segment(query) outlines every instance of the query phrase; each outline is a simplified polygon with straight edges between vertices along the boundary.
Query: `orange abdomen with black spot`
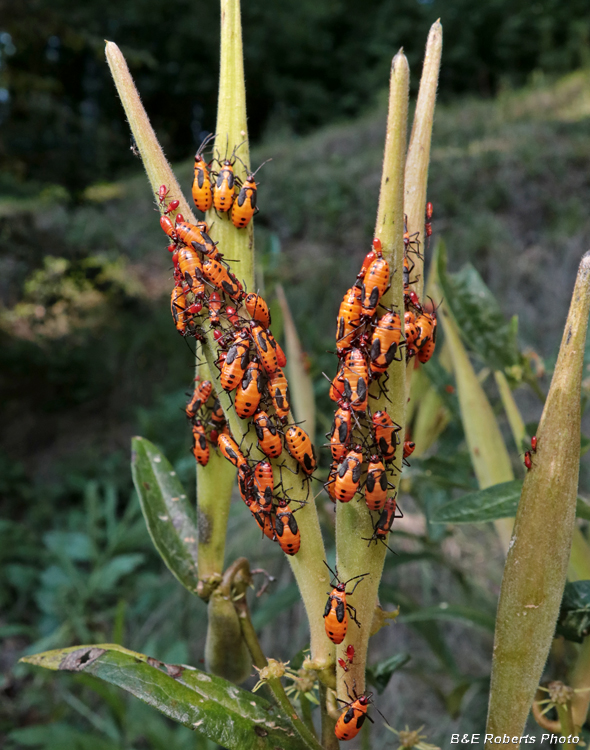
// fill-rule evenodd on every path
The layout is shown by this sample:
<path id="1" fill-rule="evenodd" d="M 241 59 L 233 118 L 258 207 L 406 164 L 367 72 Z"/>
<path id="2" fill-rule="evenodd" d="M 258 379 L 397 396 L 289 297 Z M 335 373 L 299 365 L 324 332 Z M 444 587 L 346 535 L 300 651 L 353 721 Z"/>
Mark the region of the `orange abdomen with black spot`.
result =
<path id="1" fill-rule="evenodd" d="M 199 421 L 192 427 L 194 444 L 193 445 L 193 454 L 197 462 L 202 466 L 206 466 L 209 460 L 210 454 L 210 450 L 208 440 L 207 440 L 204 426 Z"/>
<path id="2" fill-rule="evenodd" d="M 338 719 L 335 728 L 335 734 L 339 740 L 349 740 L 354 738 L 359 732 L 363 725 L 367 715 L 367 706 L 362 704 L 357 700 L 352 703 L 347 709 Z"/>
<path id="3" fill-rule="evenodd" d="M 292 512 L 287 508 L 278 508 L 275 520 L 275 530 L 279 544 L 284 552 L 289 555 L 294 555 L 299 551 L 301 542 L 300 537 L 300 532 L 295 518 Z"/>
<path id="4" fill-rule="evenodd" d="M 290 409 L 290 395 L 287 380 L 281 368 L 278 368 L 276 372 L 269 378 L 268 387 L 272 401 L 278 417 L 283 420 L 288 417 Z"/>
<path id="5" fill-rule="evenodd" d="M 344 639 L 347 631 L 348 623 L 348 614 L 346 604 L 345 594 L 341 593 L 334 589 L 329 596 L 324 613 L 325 631 L 329 639 L 336 644 L 340 644 Z"/>
<path id="6" fill-rule="evenodd" d="M 257 188 L 254 179 L 247 178 L 239 192 L 237 197 L 233 203 L 231 216 L 232 222 L 237 228 L 242 228 L 246 227 L 256 212 L 257 207 L 256 203 L 257 193 Z"/>
<path id="7" fill-rule="evenodd" d="M 382 296 L 389 285 L 390 271 L 388 262 L 383 257 L 377 257 L 369 266 L 363 280 L 362 289 L 362 315 L 368 317 L 372 316 L 375 312 Z"/>
<path id="8" fill-rule="evenodd" d="M 195 205 L 200 211 L 205 212 L 211 208 L 213 200 L 213 195 L 208 166 L 203 157 L 196 157 L 194 167 L 194 179 L 192 187 L 192 195 Z"/>
<path id="9" fill-rule="evenodd" d="M 272 422 L 269 416 L 264 411 L 260 411 L 256 415 L 253 420 L 258 441 L 258 445 L 264 454 L 272 458 L 278 457 L 282 451 L 282 442 L 276 427 Z"/>
<path id="10" fill-rule="evenodd" d="M 218 174 L 215 184 L 213 196 L 213 204 L 216 210 L 222 212 L 226 212 L 230 210 L 235 198 L 235 179 L 233 169 L 229 161 L 226 160 Z"/>
<path id="11" fill-rule="evenodd" d="M 249 360 L 249 344 L 245 337 L 238 333 L 238 337 L 229 349 L 221 370 L 221 374 L 220 381 L 223 389 L 227 391 L 231 391 L 236 388 L 244 376 Z"/>
<path id="12" fill-rule="evenodd" d="M 237 414 L 242 418 L 251 417 L 256 411 L 262 397 L 263 387 L 263 379 L 261 369 L 258 362 L 250 362 L 235 395 L 235 406 Z"/>
<path id="13" fill-rule="evenodd" d="M 309 475 L 313 473 L 317 466 L 317 461 L 314 447 L 308 434 L 300 427 L 296 425 L 288 428 L 284 433 L 285 439 L 285 446 L 290 454 L 300 465 L 305 473 Z"/>

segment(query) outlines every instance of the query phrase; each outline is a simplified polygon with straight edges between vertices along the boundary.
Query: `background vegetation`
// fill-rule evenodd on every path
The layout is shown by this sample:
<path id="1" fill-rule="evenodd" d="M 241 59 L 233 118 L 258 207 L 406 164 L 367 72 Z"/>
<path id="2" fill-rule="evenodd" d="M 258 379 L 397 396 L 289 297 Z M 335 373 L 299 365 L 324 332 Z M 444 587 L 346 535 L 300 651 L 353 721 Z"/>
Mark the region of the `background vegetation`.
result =
<path id="1" fill-rule="evenodd" d="M 168 303 L 171 269 L 145 179 L 129 148 L 129 138 L 102 56 L 104 36 L 121 43 L 169 156 L 188 160 L 197 140 L 214 123 L 218 22 L 216 2 L 110 5 L 30 2 L 18 6 L 0 35 L 0 144 L 3 166 L 0 179 L 0 417 L 5 428 L 0 442 L 0 692 L 0 732 L 6 747 L 195 748 L 195 736 L 90 678 L 46 674 L 14 665 L 20 654 L 83 642 L 115 641 L 166 661 L 199 663 L 203 656 L 204 606 L 172 583 L 152 548 L 131 487 L 128 459 L 129 437 L 137 432 L 161 446 L 188 488 L 192 488 L 193 461 L 182 407 L 191 377 L 192 354 L 170 325 Z M 385 114 L 381 96 L 392 52 L 404 44 L 417 82 L 425 29 L 440 15 L 445 26 L 441 99 L 435 123 L 429 197 L 435 203 L 434 237 L 444 237 L 453 268 L 472 261 L 508 315 L 519 314 L 521 346 L 535 349 L 549 370 L 556 351 L 579 258 L 590 245 L 590 170 L 590 74 L 579 66 L 588 63 L 590 12 L 583 2 L 510 3 L 490 0 L 475 8 L 461 1 L 380 3 L 363 10 L 348 2 L 284 2 L 278 7 L 255 0 L 243 5 L 250 122 L 259 142 L 252 164 L 273 156 L 261 173 L 258 245 L 263 248 L 261 290 L 283 282 L 309 359 L 319 405 L 317 445 L 332 419 L 323 372 L 333 373 L 333 325 L 339 299 L 365 252 L 372 230 L 380 172 Z M 451 384 L 434 376 L 450 420 L 434 458 L 412 461 L 412 495 L 402 506 L 411 520 L 406 534 L 393 538 L 400 555 L 388 557 L 382 603 L 401 604 L 407 619 L 376 636 L 375 657 L 410 658 L 377 700 L 394 726 L 427 724 L 433 741 L 443 742 L 451 731 L 479 731 L 483 727 L 494 611 L 503 556 L 492 531 L 470 525 L 451 530 L 425 523 L 421 512 L 474 485 Z M 278 578 L 272 597 L 256 599 L 253 612 L 267 655 L 287 658 L 286 643 L 306 646 L 305 624 L 292 578 L 280 553 L 262 544 L 237 505 L 231 513 L 229 559 L 243 552 Z M 442 602 L 463 606 L 463 621 L 433 619 L 429 608 Z M 538 418 L 541 403 L 524 387 L 516 395 L 529 422 Z M 187 160 L 176 170 L 189 190 L 191 163 Z M 554 657 L 553 676 L 570 657 L 565 649 Z M 588 494 L 588 474 L 582 469 L 580 492 Z"/>

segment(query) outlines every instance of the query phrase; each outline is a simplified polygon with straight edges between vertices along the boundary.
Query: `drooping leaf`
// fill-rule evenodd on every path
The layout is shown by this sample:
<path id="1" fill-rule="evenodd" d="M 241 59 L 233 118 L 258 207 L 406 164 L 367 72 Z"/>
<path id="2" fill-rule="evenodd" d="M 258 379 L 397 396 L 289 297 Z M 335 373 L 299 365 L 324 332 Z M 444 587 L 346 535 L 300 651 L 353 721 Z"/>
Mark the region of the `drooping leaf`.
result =
<path id="1" fill-rule="evenodd" d="M 198 583 L 197 564 L 197 532 L 196 515 L 173 468 L 164 455 L 150 442 L 140 437 L 135 437 L 132 441 L 132 474 L 145 520 L 152 540 L 167 566 L 180 582 L 191 592 L 196 592 Z"/>
<path id="2" fill-rule="evenodd" d="M 367 681 L 374 685 L 380 695 L 386 688 L 393 673 L 405 665 L 411 658 L 410 654 L 406 652 L 400 652 L 377 664 L 367 667 L 366 674 Z"/>
<path id="3" fill-rule="evenodd" d="M 491 369 L 504 371 L 508 368 L 520 365 L 522 358 L 517 346 L 517 318 L 507 321 L 497 301 L 475 268 L 471 264 L 467 264 L 457 273 L 449 274 L 446 267 L 446 249 L 441 242 L 437 256 L 438 279 L 444 295 L 444 305 L 451 311 L 460 332 L 469 349 L 477 353 Z"/>
<path id="4" fill-rule="evenodd" d="M 49 669 L 89 674 L 122 688 L 157 709 L 170 718 L 206 736 L 229 750 L 269 750 L 278 747 L 288 750 L 301 750 L 305 745 L 288 718 L 261 697 L 241 689 L 222 679 L 184 665 L 170 665 L 114 644 L 100 644 L 56 650 L 26 657 L 22 661 Z"/>
<path id="5" fill-rule="evenodd" d="M 514 480 L 494 485 L 485 489 L 463 495 L 437 508 L 432 514 L 430 521 L 437 524 L 446 523 L 460 524 L 465 523 L 480 523 L 514 516 L 518 507 L 522 486 L 522 480 Z M 576 513 L 577 517 L 590 520 L 590 503 L 579 496 L 577 500 Z"/>
<path id="6" fill-rule="evenodd" d="M 432 620 L 447 620 L 460 621 L 472 625 L 476 625 L 493 632 L 495 625 L 495 619 L 493 615 L 482 611 L 458 605 L 450 605 L 443 603 L 437 606 L 423 608 L 403 616 L 399 616 L 398 621 L 408 623 L 426 622 Z"/>
<path id="7" fill-rule="evenodd" d="M 477 523 L 495 520 L 501 518 L 513 517 L 516 512 L 522 487 L 522 480 L 514 480 L 494 485 L 485 489 L 463 495 L 441 506 L 434 511 L 431 518 L 431 523 Z"/>
<path id="8" fill-rule="evenodd" d="M 568 640 L 581 643 L 590 632 L 590 580 L 584 580 L 566 583 L 556 626 L 556 634 L 564 636 Z"/>

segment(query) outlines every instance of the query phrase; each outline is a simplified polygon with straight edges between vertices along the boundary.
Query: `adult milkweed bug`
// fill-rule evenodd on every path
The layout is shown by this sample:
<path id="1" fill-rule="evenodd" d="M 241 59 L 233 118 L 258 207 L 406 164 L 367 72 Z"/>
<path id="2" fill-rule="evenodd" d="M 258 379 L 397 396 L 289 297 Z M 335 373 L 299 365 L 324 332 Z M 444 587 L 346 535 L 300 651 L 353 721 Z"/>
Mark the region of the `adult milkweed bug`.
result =
<path id="1" fill-rule="evenodd" d="M 339 465 L 339 461 L 333 461 L 330 468 L 327 480 L 324 485 L 324 487 L 330 499 L 334 504 L 336 503 L 335 486 L 335 482 L 338 470 Z"/>
<path id="2" fill-rule="evenodd" d="M 257 202 L 257 184 L 254 178 L 259 169 L 271 159 L 268 159 L 259 166 L 254 173 L 249 173 L 241 186 L 238 194 L 232 206 L 231 217 L 232 223 L 238 228 L 244 228 L 258 211 Z"/>
<path id="3" fill-rule="evenodd" d="M 196 153 L 194 165 L 194 178 L 192 188 L 192 194 L 193 200 L 196 206 L 200 211 L 205 212 L 211 208 L 213 200 L 213 196 L 209 168 L 203 157 L 203 152 L 208 143 L 215 137 L 212 133 L 204 139 Z"/>
<path id="4" fill-rule="evenodd" d="M 260 364 L 256 361 L 250 362 L 238 387 L 235 397 L 235 408 L 238 415 L 242 418 L 250 417 L 256 412 L 263 394 L 264 382 Z"/>
<path id="5" fill-rule="evenodd" d="M 369 265 L 362 281 L 362 307 L 361 312 L 364 317 L 370 317 L 374 314 L 382 296 L 390 284 L 390 270 L 388 262 L 382 257 L 381 244 L 379 240 L 377 245 L 374 241 L 376 257 Z"/>
<path id="6" fill-rule="evenodd" d="M 386 411 L 382 410 L 374 413 L 372 417 L 372 422 L 377 446 L 385 462 L 389 462 L 395 460 L 396 449 L 398 442 L 397 432 L 402 428 L 395 423 Z"/>
<path id="7" fill-rule="evenodd" d="M 385 504 L 387 498 L 388 480 L 384 464 L 378 455 L 373 455 L 370 457 L 365 482 L 365 500 L 368 508 L 372 511 L 381 511 Z"/>
<path id="8" fill-rule="evenodd" d="M 340 306 L 337 318 L 336 343 L 338 353 L 341 353 L 350 347 L 360 326 L 362 307 L 360 286 L 354 285 L 345 294 Z"/>
<path id="9" fill-rule="evenodd" d="M 287 501 L 283 499 L 279 501 L 279 505 L 276 512 L 275 523 L 275 530 L 278 542 L 284 552 L 289 555 L 295 555 L 299 551 L 301 542 L 299 529 L 294 514 L 288 507 Z"/>
<path id="10" fill-rule="evenodd" d="M 324 614 L 325 631 L 328 637 L 333 643 L 338 644 L 342 642 L 346 635 L 348 624 L 348 616 L 350 616 L 360 629 L 361 626 L 356 617 L 356 609 L 348 603 L 346 597 L 352 595 L 358 585 L 368 573 L 362 574 L 351 578 L 342 583 L 338 577 L 337 568 L 335 574 L 324 560 L 324 563 L 338 584 L 329 592 Z M 346 592 L 346 585 L 355 579 L 358 579 L 351 592 Z M 330 584 L 334 587 L 334 582 Z"/>
<path id="11" fill-rule="evenodd" d="M 263 411 L 259 411 L 255 416 L 253 421 L 258 441 L 258 445 L 261 451 L 270 458 L 276 458 L 282 453 L 282 442 L 276 426 L 272 422 L 267 413 Z"/>
<path id="12" fill-rule="evenodd" d="M 206 247 L 205 240 L 202 234 L 203 227 L 206 228 L 206 224 L 199 222 L 199 224 L 194 224 L 184 221 L 179 220 L 178 215 L 174 229 L 178 240 L 195 251 L 206 252 Z"/>
<path id="13" fill-rule="evenodd" d="M 222 432 L 218 438 L 218 447 L 224 457 L 238 468 L 239 468 L 245 465 L 249 469 L 246 459 L 235 441 L 232 437 Z"/>
<path id="14" fill-rule="evenodd" d="M 244 303 L 246 308 L 252 319 L 259 323 L 262 327 L 266 329 L 270 328 L 271 322 L 271 318 L 268 306 L 265 300 L 259 294 L 250 293 L 245 298 Z"/>
<path id="15" fill-rule="evenodd" d="M 346 355 L 342 372 L 342 379 L 345 396 L 350 403 L 352 410 L 364 412 L 366 410 L 368 401 L 368 386 L 369 378 L 367 360 L 360 348 L 353 348 Z"/>
<path id="16" fill-rule="evenodd" d="M 353 498 L 357 491 L 359 486 L 362 470 L 363 454 L 361 446 L 356 445 L 348 452 L 338 468 L 334 483 L 335 487 L 334 492 L 337 499 L 341 502 L 348 502 Z"/>
<path id="17" fill-rule="evenodd" d="M 216 399 L 212 408 L 210 417 L 214 424 L 218 426 L 222 425 L 225 421 L 225 415 L 221 406 L 219 399 Z"/>
<path id="18" fill-rule="evenodd" d="M 278 368 L 274 374 L 269 378 L 268 387 L 274 407 L 278 417 L 283 421 L 288 417 L 290 410 L 290 395 L 287 380 L 281 368 Z"/>
<path id="19" fill-rule="evenodd" d="M 227 391 L 231 391 L 237 387 L 244 376 L 249 360 L 249 341 L 246 333 L 238 331 L 232 344 L 229 349 L 221 370 L 220 382 L 223 389 Z"/>
<path id="20" fill-rule="evenodd" d="M 372 334 L 370 353 L 370 368 L 371 374 L 374 378 L 385 372 L 394 359 L 399 361 L 401 357 L 395 357 L 402 344 L 402 334 L 401 321 L 397 312 L 387 312 L 378 322 Z"/>
<path id="21" fill-rule="evenodd" d="M 344 403 L 336 410 L 331 433 L 329 433 L 330 439 L 330 447 L 333 460 L 340 461 L 346 453 L 351 440 L 352 432 L 352 416 L 349 404 Z"/>
<path id="22" fill-rule="evenodd" d="M 315 450 L 309 435 L 299 426 L 295 425 L 288 428 L 284 433 L 285 441 L 285 446 L 290 455 L 297 461 L 307 475 L 311 475 L 317 466 L 317 460 Z"/>
<path id="23" fill-rule="evenodd" d="M 185 413 L 189 419 L 193 419 L 197 414 L 197 413 L 210 397 L 212 392 L 212 383 L 208 380 L 206 380 L 196 384 L 194 391 L 190 400 L 185 409 Z"/>
<path id="24" fill-rule="evenodd" d="M 192 451 L 195 458 L 198 463 L 203 466 L 206 466 L 210 457 L 210 450 L 204 427 L 200 421 L 197 421 L 192 428 L 194 442 Z"/>

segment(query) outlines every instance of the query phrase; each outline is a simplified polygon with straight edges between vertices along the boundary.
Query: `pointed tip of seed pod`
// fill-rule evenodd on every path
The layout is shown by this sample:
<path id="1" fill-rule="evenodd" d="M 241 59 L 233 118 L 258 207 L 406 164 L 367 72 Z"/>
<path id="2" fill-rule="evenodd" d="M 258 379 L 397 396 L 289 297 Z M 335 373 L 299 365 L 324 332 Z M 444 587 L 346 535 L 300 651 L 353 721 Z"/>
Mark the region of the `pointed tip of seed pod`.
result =
<path id="1" fill-rule="evenodd" d="M 394 57 L 392 61 L 392 65 L 391 68 L 393 73 L 400 65 L 404 68 L 408 68 L 408 62 L 402 47 Z"/>
<path id="2" fill-rule="evenodd" d="M 587 265 L 586 264 L 590 263 L 590 250 L 588 250 L 584 255 L 581 260 L 581 264 Z"/>

